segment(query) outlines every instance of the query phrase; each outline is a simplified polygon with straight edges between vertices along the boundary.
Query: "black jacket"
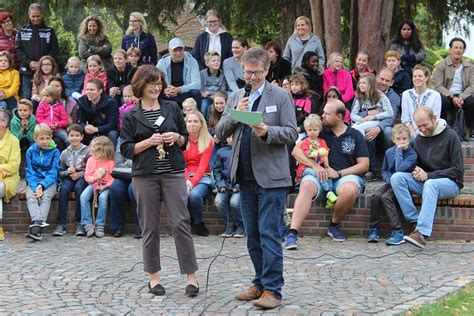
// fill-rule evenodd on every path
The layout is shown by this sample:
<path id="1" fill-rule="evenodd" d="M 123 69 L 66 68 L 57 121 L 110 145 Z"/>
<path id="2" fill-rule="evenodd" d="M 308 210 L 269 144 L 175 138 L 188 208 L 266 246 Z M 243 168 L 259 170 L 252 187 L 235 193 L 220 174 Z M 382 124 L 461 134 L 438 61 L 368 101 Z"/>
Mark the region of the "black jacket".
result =
<path id="1" fill-rule="evenodd" d="M 291 63 L 285 59 L 281 57 L 278 56 L 277 59 L 274 64 L 271 64 L 267 75 L 266 78 L 267 81 L 270 82 L 276 81 L 280 85 L 284 78 L 290 75 L 292 70 L 291 67 Z"/>
<path id="2" fill-rule="evenodd" d="M 37 26 L 33 26 L 29 23 L 19 29 L 16 39 L 16 49 L 17 55 L 21 62 L 20 67 L 20 73 L 32 74 L 34 72 L 30 69 L 29 65 L 31 61 L 38 61 L 42 56 L 49 55 L 54 58 L 57 59 L 59 51 L 58 41 L 54 30 L 43 23 Z"/>
<path id="3" fill-rule="evenodd" d="M 99 129 L 99 135 L 106 135 L 109 131 L 118 129 L 117 128 L 119 112 L 116 104 L 113 98 L 104 93 L 103 93 L 99 101 L 95 107 L 92 107 L 92 103 L 89 100 L 86 95 L 79 98 L 78 103 L 78 116 L 79 124 L 84 128 L 86 124 L 91 124 Z"/>
<path id="4" fill-rule="evenodd" d="M 133 76 L 135 73 L 137 69 L 129 64 L 126 64 L 126 69 L 122 72 L 121 72 L 114 66 L 110 68 L 106 71 L 107 78 L 109 89 L 113 87 L 118 87 L 122 90 L 125 86 L 130 84 Z"/>
<path id="5" fill-rule="evenodd" d="M 136 144 L 150 137 L 155 133 L 155 129 L 145 116 L 141 107 L 141 101 L 131 110 L 126 112 L 122 122 L 122 126 L 120 138 L 121 143 L 120 149 L 124 157 L 133 160 L 132 171 L 132 176 L 147 175 L 151 174 L 154 170 L 154 164 L 157 148 L 153 146 L 145 150 L 138 155 L 134 155 L 134 149 Z M 186 146 L 188 135 L 182 113 L 177 103 L 173 101 L 160 100 L 161 110 L 161 115 L 165 118 L 159 129 L 159 133 L 170 132 L 176 132 L 183 136 L 185 140 L 183 147 L 176 146 L 176 144 L 168 148 L 170 161 L 171 165 L 174 170 L 183 170 L 185 167 L 185 160 L 183 154 L 183 150 Z"/>
<path id="6" fill-rule="evenodd" d="M 209 33 L 203 31 L 196 39 L 192 52 L 193 57 L 198 61 L 200 71 L 205 68 L 206 68 L 204 56 L 209 50 Z M 231 34 L 227 32 L 224 32 L 219 35 L 221 43 L 221 69 L 225 59 L 232 57 L 233 55 L 231 50 L 233 38 Z"/>
<path id="7" fill-rule="evenodd" d="M 417 165 L 423 169 L 428 175 L 428 179 L 448 178 L 456 182 L 459 188 L 463 188 L 464 163 L 461 150 L 461 143 L 458 135 L 450 127 L 446 126 L 443 128 L 444 120 L 438 120 L 437 126 L 434 135 L 429 137 L 425 137 L 420 134 L 416 136 L 414 143 L 414 148 L 418 156 L 418 161 Z"/>

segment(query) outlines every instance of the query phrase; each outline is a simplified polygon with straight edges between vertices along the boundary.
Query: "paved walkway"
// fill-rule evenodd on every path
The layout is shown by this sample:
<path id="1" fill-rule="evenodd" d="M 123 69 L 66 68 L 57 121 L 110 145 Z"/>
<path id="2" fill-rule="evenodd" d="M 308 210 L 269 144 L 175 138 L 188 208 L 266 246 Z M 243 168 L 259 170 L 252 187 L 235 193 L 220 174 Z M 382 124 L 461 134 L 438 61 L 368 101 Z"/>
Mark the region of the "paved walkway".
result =
<path id="1" fill-rule="evenodd" d="M 211 261 L 210 257 L 218 252 L 222 241 L 221 237 L 196 238 L 195 242 L 200 268 L 201 294 L 192 300 L 184 296 L 184 278 L 179 275 L 173 239 L 167 236 L 162 239 L 163 264 L 162 282 L 167 292 L 166 297 L 154 297 L 146 291 L 147 278 L 141 263 L 141 243 L 128 236 L 120 238 L 107 237 L 103 239 L 75 237 L 69 234 L 59 239 L 45 233 L 43 242 L 31 242 L 22 236 L 7 234 L 7 240 L 0 242 L 0 314 L 88 314 L 141 315 L 162 314 L 197 315 L 203 311 L 205 297 L 206 271 Z M 291 252 L 286 251 L 285 270 L 284 306 L 266 313 L 287 315 L 382 314 L 396 314 L 406 311 L 412 306 L 432 301 L 456 290 L 474 279 L 474 244 L 462 242 L 429 242 L 427 250 L 421 251 L 409 245 L 388 248 L 384 243 L 370 244 L 361 239 L 351 239 L 343 243 L 331 242 L 328 238 L 306 237 L 300 239 L 300 250 Z M 251 304 L 234 300 L 233 296 L 248 284 L 254 273 L 246 251 L 245 239 L 227 239 L 221 256 L 214 263 L 210 272 L 206 315 L 256 315 L 264 313 Z M 373 260 L 367 256 L 381 256 Z"/>

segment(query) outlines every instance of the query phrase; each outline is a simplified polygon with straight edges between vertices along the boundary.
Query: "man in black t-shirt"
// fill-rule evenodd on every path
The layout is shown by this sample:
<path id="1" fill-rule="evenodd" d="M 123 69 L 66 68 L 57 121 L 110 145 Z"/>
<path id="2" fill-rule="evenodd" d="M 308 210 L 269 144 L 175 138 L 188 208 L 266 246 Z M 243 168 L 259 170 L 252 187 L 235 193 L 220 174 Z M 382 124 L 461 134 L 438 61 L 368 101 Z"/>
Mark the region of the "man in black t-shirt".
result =
<path id="1" fill-rule="evenodd" d="M 334 210 L 327 234 L 337 241 L 345 241 L 346 238 L 340 229 L 339 224 L 342 219 L 351 209 L 354 203 L 364 188 L 364 182 L 361 176 L 369 169 L 369 155 L 366 142 L 362 134 L 344 123 L 345 108 L 344 103 L 338 100 L 332 100 L 326 104 L 323 114 L 323 123 L 326 128 L 320 133 L 319 137 L 325 140 L 330 150 L 329 155 L 329 162 L 330 168 L 325 169 L 307 158 L 297 145 L 293 153 L 294 157 L 299 161 L 312 167 L 318 176 L 307 175 L 302 178 L 299 193 L 294 206 L 294 212 L 292 218 L 291 228 L 287 236 L 285 245 L 286 249 L 296 249 L 296 244 L 298 230 L 310 210 L 312 199 L 323 199 L 325 195 L 321 185 L 321 181 L 332 180 L 332 190 L 337 194 L 338 198 L 334 206 Z"/>

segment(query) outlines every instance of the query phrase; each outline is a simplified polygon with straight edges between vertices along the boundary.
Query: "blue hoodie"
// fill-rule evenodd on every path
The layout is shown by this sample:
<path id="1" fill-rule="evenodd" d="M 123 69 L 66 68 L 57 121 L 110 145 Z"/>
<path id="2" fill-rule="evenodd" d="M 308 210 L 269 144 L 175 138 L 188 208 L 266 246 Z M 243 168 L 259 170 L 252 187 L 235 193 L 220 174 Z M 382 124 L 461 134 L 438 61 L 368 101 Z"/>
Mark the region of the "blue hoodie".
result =
<path id="1" fill-rule="evenodd" d="M 78 71 L 78 73 L 74 75 L 70 73 L 69 69 L 66 74 L 62 77 L 65 83 L 66 87 L 66 92 L 67 96 L 71 97 L 72 93 L 75 92 L 82 93 L 85 75 L 82 69 Z"/>
<path id="2" fill-rule="evenodd" d="M 59 159 L 60 161 L 60 153 L 56 146 L 55 142 L 52 139 L 47 149 L 41 149 L 37 143 L 32 144 L 27 151 L 26 156 L 26 173 L 25 178 L 31 189 L 35 192 L 38 185 L 41 184 L 45 190 L 46 189 L 57 182 L 60 166 Z"/>
<path id="3" fill-rule="evenodd" d="M 199 68 L 198 63 L 194 57 L 188 52 L 184 52 L 184 57 L 183 80 L 182 93 L 186 93 L 192 90 L 201 90 L 201 83 L 200 72 Z M 171 70 L 171 56 L 168 54 L 162 57 L 158 62 L 157 67 L 165 73 L 166 84 L 170 86 L 172 77 Z"/>
<path id="4" fill-rule="evenodd" d="M 390 184 L 390 179 L 393 174 L 397 172 L 412 172 L 416 166 L 417 162 L 417 154 L 411 145 L 410 145 L 407 150 L 403 150 L 397 147 L 398 146 L 393 146 L 386 150 L 381 171 L 382 179 L 388 184 Z"/>

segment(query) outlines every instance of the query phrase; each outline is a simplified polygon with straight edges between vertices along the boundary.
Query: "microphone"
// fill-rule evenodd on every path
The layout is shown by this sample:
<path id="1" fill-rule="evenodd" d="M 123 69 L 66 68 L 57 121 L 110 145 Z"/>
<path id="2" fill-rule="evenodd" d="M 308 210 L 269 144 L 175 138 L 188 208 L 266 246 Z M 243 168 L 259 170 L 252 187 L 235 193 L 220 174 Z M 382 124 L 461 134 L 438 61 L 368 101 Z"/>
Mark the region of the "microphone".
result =
<path id="1" fill-rule="evenodd" d="M 245 83 L 244 89 L 245 93 L 244 94 L 244 98 L 247 97 L 249 97 L 252 87 L 251 84 L 247 83 L 246 85 Z"/>

